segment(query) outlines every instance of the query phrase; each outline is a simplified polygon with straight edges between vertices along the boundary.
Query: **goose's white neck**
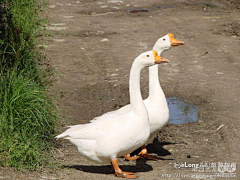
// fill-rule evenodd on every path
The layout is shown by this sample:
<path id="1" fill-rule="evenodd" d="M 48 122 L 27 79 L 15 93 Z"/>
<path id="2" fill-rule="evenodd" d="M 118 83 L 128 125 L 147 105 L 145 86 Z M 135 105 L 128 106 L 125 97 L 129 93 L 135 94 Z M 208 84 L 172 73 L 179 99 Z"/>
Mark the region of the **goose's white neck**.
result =
<path id="1" fill-rule="evenodd" d="M 157 97 L 157 99 L 161 98 L 162 94 L 163 95 L 165 99 L 165 96 L 161 87 L 159 80 L 159 78 L 158 65 L 154 65 L 154 66 L 149 67 L 149 97 L 148 97 L 151 101 L 151 98 L 154 102 L 155 101 Z M 158 55 L 161 55 L 163 51 L 162 49 L 162 51 L 158 51 Z M 155 50 L 154 47 L 153 50 Z"/>
<path id="2" fill-rule="evenodd" d="M 130 73 L 129 86 L 130 98 L 131 110 L 135 112 L 134 113 L 142 115 L 145 111 L 147 114 L 147 111 L 145 105 L 144 105 L 141 93 L 140 86 L 140 74 L 142 69 L 144 68 L 143 65 L 142 65 L 136 61 L 134 61 L 132 65 Z"/>

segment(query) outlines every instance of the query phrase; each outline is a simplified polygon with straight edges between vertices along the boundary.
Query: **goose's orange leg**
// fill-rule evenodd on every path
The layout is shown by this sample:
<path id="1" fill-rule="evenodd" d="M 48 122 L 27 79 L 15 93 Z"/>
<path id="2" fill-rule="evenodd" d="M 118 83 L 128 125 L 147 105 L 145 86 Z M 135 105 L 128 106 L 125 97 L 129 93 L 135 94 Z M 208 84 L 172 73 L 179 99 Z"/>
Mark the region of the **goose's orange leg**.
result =
<path id="1" fill-rule="evenodd" d="M 124 155 L 125 159 L 130 160 L 134 160 L 142 158 L 146 158 L 157 161 L 158 160 L 160 159 L 154 156 L 149 155 L 147 152 L 146 146 L 144 145 L 143 144 L 141 152 L 137 155 L 139 156 L 132 157 L 129 155 L 131 154 L 129 154 L 125 156 Z"/>
<path id="2" fill-rule="evenodd" d="M 142 158 L 142 156 L 136 156 L 132 157 L 130 156 L 132 155 L 128 154 L 124 156 L 125 159 L 130 160 L 134 160 Z"/>
<path id="3" fill-rule="evenodd" d="M 145 145 L 141 147 L 143 148 L 142 149 L 140 153 L 138 154 L 144 158 L 146 158 L 157 161 L 158 159 L 159 161 L 159 158 L 154 156 L 152 156 L 147 153 L 147 149 Z"/>
<path id="4" fill-rule="evenodd" d="M 111 162 L 115 172 L 115 174 L 117 177 L 121 177 L 126 178 L 133 179 L 137 178 L 136 174 L 135 176 L 134 173 L 130 172 L 124 172 L 120 169 L 118 165 L 118 161 L 117 159 L 113 159 L 112 162 Z"/>

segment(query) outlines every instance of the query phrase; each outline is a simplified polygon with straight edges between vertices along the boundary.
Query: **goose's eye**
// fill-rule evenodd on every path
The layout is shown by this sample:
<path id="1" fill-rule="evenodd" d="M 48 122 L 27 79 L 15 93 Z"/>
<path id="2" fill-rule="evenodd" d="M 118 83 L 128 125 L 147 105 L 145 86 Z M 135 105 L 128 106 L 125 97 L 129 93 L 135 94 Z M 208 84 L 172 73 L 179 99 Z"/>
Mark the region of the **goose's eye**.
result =
<path id="1" fill-rule="evenodd" d="M 146 56 L 149 57 L 149 55 Z"/>
<path id="2" fill-rule="evenodd" d="M 165 39 L 164 37 L 163 41 L 167 40 Z"/>

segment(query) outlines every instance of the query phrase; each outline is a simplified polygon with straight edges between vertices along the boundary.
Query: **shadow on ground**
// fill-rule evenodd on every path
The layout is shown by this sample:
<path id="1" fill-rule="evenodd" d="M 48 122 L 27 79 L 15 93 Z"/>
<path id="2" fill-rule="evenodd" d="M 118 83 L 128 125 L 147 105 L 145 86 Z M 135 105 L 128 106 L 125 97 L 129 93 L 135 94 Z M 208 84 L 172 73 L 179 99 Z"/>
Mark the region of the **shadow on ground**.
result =
<path id="1" fill-rule="evenodd" d="M 67 165 L 62 167 L 67 168 L 71 168 L 82 171 L 87 172 L 101 174 L 113 174 L 113 170 L 111 166 L 109 165 L 74 165 Z M 141 160 L 137 160 L 136 166 L 130 165 L 120 165 L 120 167 L 123 171 L 130 172 L 135 172 L 133 173 L 141 172 L 145 172 L 152 171 L 153 169 L 151 165 L 146 164 L 146 160 L 142 159 Z"/>
<path id="2" fill-rule="evenodd" d="M 147 147 L 147 150 L 149 154 L 153 153 L 157 155 L 158 156 L 166 156 L 171 155 L 171 152 L 170 152 L 164 148 L 162 147 L 165 145 L 177 144 L 179 143 L 165 142 L 161 142 L 156 138 L 155 138 L 152 144 L 149 144 L 145 147 Z M 139 148 L 130 154 L 132 155 L 130 156 L 134 156 L 138 154 L 141 150 L 141 148 Z M 164 158 L 160 157 L 158 157 L 160 161 L 161 160 L 174 160 L 172 159 Z"/>

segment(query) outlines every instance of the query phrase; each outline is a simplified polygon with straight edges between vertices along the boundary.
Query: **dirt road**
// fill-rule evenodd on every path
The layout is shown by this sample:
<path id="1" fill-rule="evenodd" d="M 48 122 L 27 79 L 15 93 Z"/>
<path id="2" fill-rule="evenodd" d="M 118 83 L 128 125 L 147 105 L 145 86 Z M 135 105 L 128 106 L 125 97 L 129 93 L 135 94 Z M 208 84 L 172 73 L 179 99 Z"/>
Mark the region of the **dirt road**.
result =
<path id="1" fill-rule="evenodd" d="M 235 164 L 239 165 L 240 157 L 239 153 L 240 121 L 240 82 L 239 78 L 240 72 L 240 26 L 239 21 L 240 15 L 239 4 L 222 3 L 218 1 L 200 1 L 178 0 L 166 2 L 162 0 L 154 1 L 101 0 L 103 1 L 50 0 L 48 12 L 49 23 L 47 27 L 51 35 L 43 40 L 46 45 L 45 49 L 50 65 L 56 69 L 57 79 L 54 85 L 62 94 L 60 106 L 69 124 L 85 123 L 99 115 L 129 103 L 128 86 L 129 72 L 133 59 L 142 52 L 152 49 L 153 45 L 158 38 L 170 32 L 174 34 L 176 38 L 185 42 L 184 46 L 173 48 L 161 55 L 167 58 L 172 62 L 160 67 L 160 82 L 167 97 L 179 97 L 199 107 L 197 123 L 166 127 L 153 144 L 149 146 L 149 152 L 158 156 L 162 159 L 158 161 L 146 161 L 142 160 L 130 162 L 120 158 L 120 164 L 123 170 L 136 172 L 140 179 L 171 179 L 175 180 L 186 179 L 210 179 L 210 174 L 212 179 L 236 179 L 240 175 L 239 168 L 235 170 Z M 110 171 L 110 166 L 98 165 L 89 162 L 79 154 L 74 146 L 65 141 L 61 141 L 59 148 L 54 152 L 56 159 L 65 167 L 57 171 L 51 172 L 45 170 L 41 173 L 36 172 L 10 173 L 6 174 L 5 178 L 26 179 L 117 179 Z M 142 88 L 143 96 L 147 98 L 148 90 L 148 71 L 144 70 L 142 74 Z M 194 170 L 192 166 L 203 163 L 207 166 Z M 135 10 L 143 8 L 145 12 L 129 13 L 129 10 Z M 219 174 L 220 169 L 224 169 L 228 165 L 232 166 L 224 170 L 225 174 Z M 232 177 L 219 177 L 223 175 Z"/>

